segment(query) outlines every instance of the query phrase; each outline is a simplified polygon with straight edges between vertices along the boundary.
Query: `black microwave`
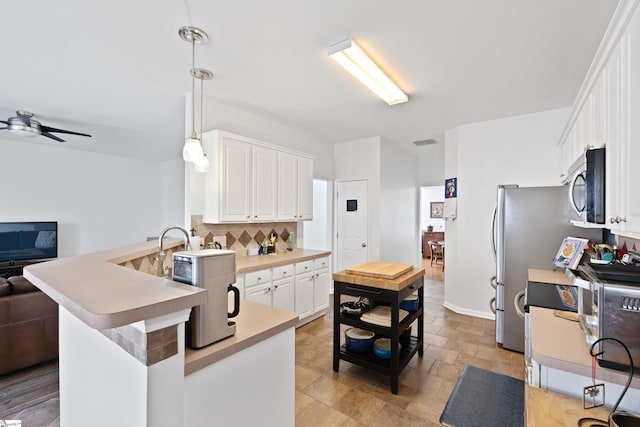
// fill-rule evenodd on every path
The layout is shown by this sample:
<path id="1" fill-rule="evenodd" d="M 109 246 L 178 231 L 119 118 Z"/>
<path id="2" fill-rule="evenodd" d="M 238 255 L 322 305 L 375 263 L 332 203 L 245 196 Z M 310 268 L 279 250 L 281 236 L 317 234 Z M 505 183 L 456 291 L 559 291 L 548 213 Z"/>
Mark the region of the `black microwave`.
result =
<path id="1" fill-rule="evenodd" d="M 605 224 L 605 161 L 606 155 L 605 148 L 585 150 L 584 154 L 575 162 L 570 171 L 570 178 L 568 182 L 569 189 L 568 193 L 569 197 L 569 219 L 576 221 L 601 224 Z"/>

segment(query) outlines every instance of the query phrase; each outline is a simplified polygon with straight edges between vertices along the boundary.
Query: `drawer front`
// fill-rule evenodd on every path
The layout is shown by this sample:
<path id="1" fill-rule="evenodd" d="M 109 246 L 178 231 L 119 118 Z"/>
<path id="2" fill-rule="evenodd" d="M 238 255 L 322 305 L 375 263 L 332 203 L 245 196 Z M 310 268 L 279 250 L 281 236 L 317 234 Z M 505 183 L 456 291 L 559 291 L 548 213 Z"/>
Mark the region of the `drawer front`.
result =
<path id="1" fill-rule="evenodd" d="M 281 266 L 277 267 L 274 267 L 272 271 L 273 273 L 272 277 L 274 281 L 279 279 L 293 276 L 294 272 L 294 266 L 293 264 L 290 264 Z"/>
<path id="2" fill-rule="evenodd" d="M 328 268 L 330 264 L 330 257 L 324 257 L 322 258 L 318 258 L 314 260 L 314 269 L 316 270 L 326 268 Z"/>
<path id="3" fill-rule="evenodd" d="M 308 260 L 310 261 L 299 262 L 295 264 L 295 274 L 300 274 L 313 271 L 313 260 Z"/>
<path id="4" fill-rule="evenodd" d="M 246 273 L 245 276 L 245 289 L 254 286 L 271 282 L 271 270 L 269 269 Z"/>

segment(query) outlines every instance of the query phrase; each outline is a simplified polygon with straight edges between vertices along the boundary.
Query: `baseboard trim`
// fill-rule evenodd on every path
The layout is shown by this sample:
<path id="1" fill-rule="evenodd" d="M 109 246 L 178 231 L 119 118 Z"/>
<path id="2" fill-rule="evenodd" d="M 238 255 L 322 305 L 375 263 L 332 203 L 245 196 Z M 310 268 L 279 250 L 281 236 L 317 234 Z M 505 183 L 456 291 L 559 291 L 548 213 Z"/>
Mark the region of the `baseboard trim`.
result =
<path id="1" fill-rule="evenodd" d="M 495 314 L 488 312 L 484 312 L 466 309 L 455 305 L 445 301 L 443 304 L 443 306 L 459 314 L 467 315 L 480 318 L 491 320 L 495 320 Z"/>

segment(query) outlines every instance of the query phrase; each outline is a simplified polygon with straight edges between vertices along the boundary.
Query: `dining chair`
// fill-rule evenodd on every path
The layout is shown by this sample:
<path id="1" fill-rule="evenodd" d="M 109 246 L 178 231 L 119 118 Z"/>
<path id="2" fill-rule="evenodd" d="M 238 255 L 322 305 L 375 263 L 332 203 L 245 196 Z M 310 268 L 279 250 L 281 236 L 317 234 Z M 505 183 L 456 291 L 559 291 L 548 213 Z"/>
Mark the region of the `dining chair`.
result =
<path id="1" fill-rule="evenodd" d="M 440 260 L 442 264 L 444 270 L 444 247 L 441 243 L 434 241 L 429 241 L 428 243 L 430 247 L 431 251 L 431 257 L 430 266 L 433 266 L 434 260 L 437 266 L 438 260 Z"/>

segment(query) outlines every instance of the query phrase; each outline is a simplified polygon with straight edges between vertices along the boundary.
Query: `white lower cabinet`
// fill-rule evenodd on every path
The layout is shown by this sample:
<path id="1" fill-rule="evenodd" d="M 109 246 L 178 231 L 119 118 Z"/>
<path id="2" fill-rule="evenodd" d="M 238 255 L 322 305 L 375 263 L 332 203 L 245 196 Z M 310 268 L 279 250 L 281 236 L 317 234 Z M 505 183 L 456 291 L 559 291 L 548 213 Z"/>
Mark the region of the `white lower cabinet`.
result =
<path id="1" fill-rule="evenodd" d="M 238 275 L 237 282 L 238 286 L 243 285 L 244 291 L 240 293 L 247 300 L 297 313 L 300 320 L 310 320 L 325 314 L 329 307 L 331 278 L 330 273 L 330 257 L 324 257 L 252 272 L 242 275 Z"/>
<path id="2" fill-rule="evenodd" d="M 283 266 L 275 268 L 246 273 L 244 277 L 245 286 L 244 298 L 250 301 L 290 311 L 295 311 L 295 302 L 293 272 L 293 265 L 289 266 Z"/>
<path id="3" fill-rule="evenodd" d="M 330 269 L 326 268 L 315 273 L 314 284 L 314 313 L 317 313 L 321 311 L 329 308 L 329 304 L 330 278 L 329 270 Z"/>

